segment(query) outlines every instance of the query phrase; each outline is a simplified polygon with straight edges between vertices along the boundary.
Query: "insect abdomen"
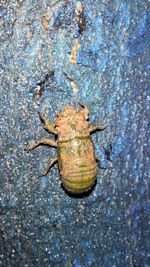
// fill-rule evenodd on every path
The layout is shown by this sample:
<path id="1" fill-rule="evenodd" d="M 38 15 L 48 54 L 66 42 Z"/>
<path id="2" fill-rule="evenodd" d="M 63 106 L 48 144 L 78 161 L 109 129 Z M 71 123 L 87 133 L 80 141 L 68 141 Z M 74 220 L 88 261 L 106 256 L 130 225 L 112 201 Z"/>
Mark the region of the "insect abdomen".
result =
<path id="1" fill-rule="evenodd" d="M 76 137 L 70 140 L 64 141 L 59 142 L 59 156 L 58 154 L 59 165 L 61 173 L 61 180 L 65 188 L 69 191 L 73 193 L 83 193 L 87 191 L 91 188 L 95 181 L 97 172 L 96 171 L 96 165 L 94 153 L 93 144 L 90 136 L 84 136 L 82 137 Z"/>

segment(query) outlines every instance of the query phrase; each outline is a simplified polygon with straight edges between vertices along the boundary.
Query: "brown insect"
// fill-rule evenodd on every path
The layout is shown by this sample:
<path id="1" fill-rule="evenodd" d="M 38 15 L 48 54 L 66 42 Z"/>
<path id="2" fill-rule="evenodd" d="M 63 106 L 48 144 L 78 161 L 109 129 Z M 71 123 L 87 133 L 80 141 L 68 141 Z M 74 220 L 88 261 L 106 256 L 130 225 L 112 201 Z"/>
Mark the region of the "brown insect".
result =
<path id="1" fill-rule="evenodd" d="M 95 183 L 97 171 L 96 168 L 96 161 L 98 161 L 98 166 L 102 169 L 106 169 L 105 167 L 101 166 L 101 162 L 99 158 L 95 156 L 93 144 L 90 134 L 97 130 L 104 130 L 105 126 L 100 125 L 96 126 L 93 126 L 88 123 L 88 117 L 89 111 L 86 105 L 82 103 L 78 103 L 84 108 L 82 110 L 78 110 L 70 106 L 64 108 L 55 121 L 54 124 L 50 123 L 44 115 L 40 113 L 40 119 L 44 124 L 44 128 L 50 133 L 58 135 L 57 141 L 54 141 L 48 138 L 43 138 L 37 141 L 30 146 L 24 148 L 28 151 L 33 149 L 40 145 L 48 145 L 53 147 L 57 147 L 58 157 L 53 159 L 47 167 L 44 173 L 39 176 L 46 176 L 53 164 L 58 161 L 61 177 L 61 181 L 65 189 L 70 192 L 75 194 L 79 194 L 87 192 Z"/>

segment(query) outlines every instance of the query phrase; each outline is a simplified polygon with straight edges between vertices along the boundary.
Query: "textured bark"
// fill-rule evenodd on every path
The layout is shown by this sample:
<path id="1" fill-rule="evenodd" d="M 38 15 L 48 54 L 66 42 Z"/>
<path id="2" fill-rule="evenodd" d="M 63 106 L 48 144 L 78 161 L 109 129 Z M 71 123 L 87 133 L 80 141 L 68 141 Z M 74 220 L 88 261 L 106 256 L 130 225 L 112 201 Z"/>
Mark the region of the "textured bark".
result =
<path id="1" fill-rule="evenodd" d="M 149 1 L 134 0 L 130 1 L 118 0 L 86 0 L 80 1 L 72 0 L 15 0 L 7 1 L 1 0 L 1 83 L 0 107 L 1 111 L 1 136 L 0 143 L 1 149 L 0 180 L 0 266 L 7 267 L 25 266 L 36 267 L 66 267 L 70 266 L 77 267 L 81 266 L 88 267 L 148 267 L 150 246 L 149 238 L 149 151 L 148 147 L 149 137 L 149 61 Z M 39 113 L 43 114 L 53 122 L 58 114 L 68 105 L 77 108 L 78 100 L 86 103 L 90 111 L 90 121 L 95 125 L 107 125 L 106 129 L 93 135 L 93 140 L 96 156 L 100 157 L 103 166 L 107 167 L 104 173 L 98 170 L 97 177 L 97 183 L 92 193 L 83 198 L 71 198 L 58 186 L 60 177 L 57 164 L 46 177 L 38 177 L 39 172 L 43 172 L 51 159 L 57 157 L 55 148 L 50 149 L 46 146 L 40 147 L 31 153 L 23 152 L 22 147 L 45 135 L 39 117 Z M 50 124 L 47 129 L 52 130 L 54 125 Z M 113 168 L 108 167 L 110 160 Z"/>

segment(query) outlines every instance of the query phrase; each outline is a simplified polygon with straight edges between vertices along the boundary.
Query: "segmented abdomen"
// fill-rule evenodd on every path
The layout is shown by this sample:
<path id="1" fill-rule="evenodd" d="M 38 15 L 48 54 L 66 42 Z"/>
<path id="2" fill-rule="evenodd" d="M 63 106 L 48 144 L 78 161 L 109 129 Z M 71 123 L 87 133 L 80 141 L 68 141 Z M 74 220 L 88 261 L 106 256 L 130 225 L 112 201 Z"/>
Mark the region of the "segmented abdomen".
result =
<path id="1" fill-rule="evenodd" d="M 93 145 L 92 141 L 90 136 L 85 136 L 81 137 L 76 137 L 70 140 L 58 142 L 58 159 L 61 175 L 61 180 L 65 188 L 69 191 L 73 193 L 82 193 L 87 191 L 91 188 L 95 181 L 97 172 L 96 169 L 96 164 Z"/>

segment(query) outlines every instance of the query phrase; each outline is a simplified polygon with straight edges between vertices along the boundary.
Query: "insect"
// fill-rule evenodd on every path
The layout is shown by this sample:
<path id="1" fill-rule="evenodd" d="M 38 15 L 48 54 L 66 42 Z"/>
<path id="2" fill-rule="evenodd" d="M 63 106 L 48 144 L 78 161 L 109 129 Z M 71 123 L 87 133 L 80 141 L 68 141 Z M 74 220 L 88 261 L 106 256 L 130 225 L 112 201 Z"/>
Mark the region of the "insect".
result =
<path id="1" fill-rule="evenodd" d="M 90 134 L 98 130 L 104 130 L 105 126 L 100 125 L 94 126 L 90 125 L 88 121 L 89 110 L 85 104 L 78 102 L 83 109 L 78 110 L 70 106 L 66 106 L 63 110 L 58 116 L 53 125 L 44 114 L 40 113 L 39 114 L 41 120 L 44 124 L 44 128 L 50 133 L 57 135 L 57 140 L 55 141 L 48 138 L 43 138 L 34 142 L 33 144 L 24 148 L 26 151 L 30 151 L 40 145 L 46 145 L 54 147 L 57 147 L 57 151 L 58 157 L 53 159 L 47 167 L 45 171 L 39 176 L 43 176 L 47 175 L 52 165 L 58 161 L 61 177 L 61 182 L 64 188 L 71 193 L 76 194 L 81 194 L 86 192 L 90 190 L 93 185 L 95 184 L 97 172 L 96 165 L 96 161 L 98 162 L 98 166 L 102 169 L 107 169 L 101 165 L 101 161 L 95 154 L 92 139 Z"/>

